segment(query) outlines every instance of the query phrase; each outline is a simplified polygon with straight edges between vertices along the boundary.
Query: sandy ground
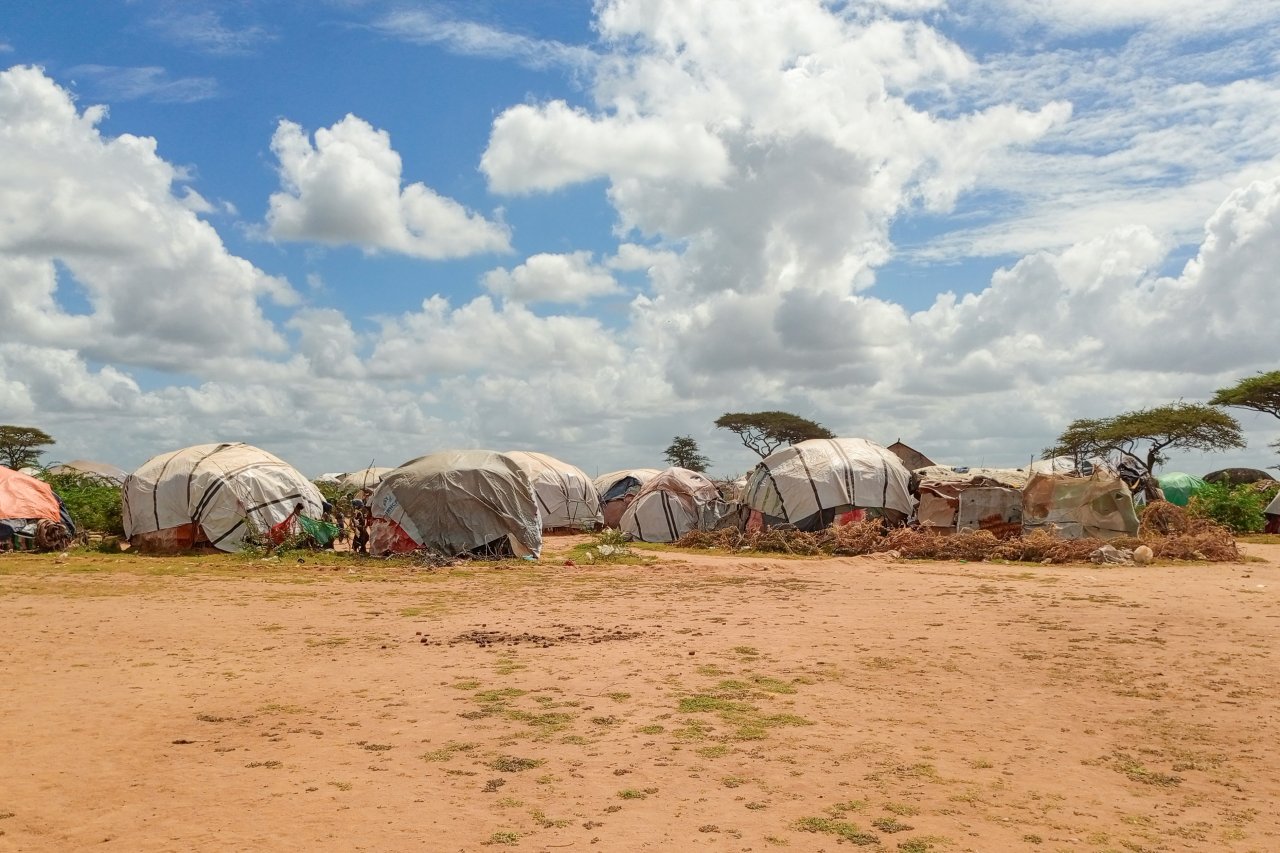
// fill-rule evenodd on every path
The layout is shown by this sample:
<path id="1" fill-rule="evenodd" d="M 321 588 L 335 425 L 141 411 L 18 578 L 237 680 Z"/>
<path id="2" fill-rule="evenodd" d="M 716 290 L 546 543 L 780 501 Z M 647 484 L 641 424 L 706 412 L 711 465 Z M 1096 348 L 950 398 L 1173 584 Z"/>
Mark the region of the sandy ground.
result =
<path id="1" fill-rule="evenodd" d="M 1280 665 L 1280 545 L 1254 545 L 1246 564 L 1108 568 L 890 562 L 879 559 L 791 560 L 662 553 L 649 565 L 566 566 L 555 555 L 536 566 L 417 571 L 347 558 L 339 564 L 89 555 L 0 558 L 0 850 L 207 851 L 764 850 L 1005 851 L 1280 851 Z"/>

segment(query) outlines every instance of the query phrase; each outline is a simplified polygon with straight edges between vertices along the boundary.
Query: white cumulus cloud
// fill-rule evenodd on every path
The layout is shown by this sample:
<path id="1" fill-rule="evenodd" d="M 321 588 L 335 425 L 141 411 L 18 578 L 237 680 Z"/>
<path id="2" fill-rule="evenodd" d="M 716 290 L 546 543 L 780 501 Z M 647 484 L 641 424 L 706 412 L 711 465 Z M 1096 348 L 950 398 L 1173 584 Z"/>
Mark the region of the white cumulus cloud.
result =
<path id="1" fill-rule="evenodd" d="M 314 147 L 301 127 L 293 122 L 280 121 L 270 147 L 279 160 L 282 191 L 271 195 L 267 217 L 269 235 L 277 239 L 314 241 L 330 244 L 354 244 L 368 251 L 384 250 L 427 259 L 458 258 L 480 253 L 509 251 L 509 230 L 503 223 L 490 221 L 417 181 L 402 188 L 402 163 L 386 131 L 378 130 L 352 114 L 332 126 L 316 131 Z"/>
<path id="2" fill-rule="evenodd" d="M 542 253 L 531 256 L 525 262 L 510 270 L 501 268 L 489 271 L 483 278 L 483 285 L 492 293 L 513 301 L 527 303 L 583 303 L 597 297 L 622 293 L 621 288 L 608 270 L 592 263 L 591 252 L 579 251 L 567 254 Z"/>

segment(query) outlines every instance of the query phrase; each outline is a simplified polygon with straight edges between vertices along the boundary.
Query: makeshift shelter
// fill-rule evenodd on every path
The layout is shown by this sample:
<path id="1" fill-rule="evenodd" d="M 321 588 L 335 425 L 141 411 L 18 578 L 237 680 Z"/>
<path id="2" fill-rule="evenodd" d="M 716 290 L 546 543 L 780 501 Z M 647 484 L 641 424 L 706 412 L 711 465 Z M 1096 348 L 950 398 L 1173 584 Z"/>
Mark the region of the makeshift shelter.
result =
<path id="1" fill-rule="evenodd" d="M 340 472 L 330 472 L 328 473 L 323 473 L 313 479 L 312 482 L 318 485 L 338 485 L 342 479 L 347 474 Z"/>
<path id="2" fill-rule="evenodd" d="M 1089 538 L 1111 539 L 1120 536 L 1135 536 L 1139 530 L 1131 492 L 1118 475 L 1103 467 L 1096 467 L 1090 476 L 1034 473 L 1023 490 L 1023 532 L 1044 529 L 1064 539 Z"/>
<path id="3" fill-rule="evenodd" d="M 724 514 L 726 507 L 715 484 L 703 474 L 679 467 L 673 467 L 662 471 L 648 481 L 638 492 L 620 519 L 619 528 L 636 539 L 649 542 L 672 542 L 694 529 L 711 530 Z"/>
<path id="4" fill-rule="evenodd" d="M 1280 534 L 1280 492 L 1278 492 L 1264 511 L 1266 522 L 1264 530 L 1267 533 Z"/>
<path id="5" fill-rule="evenodd" d="M 1215 471 L 1207 474 L 1202 478 L 1206 483 L 1223 484 L 1234 486 L 1266 481 L 1271 481 L 1275 479 L 1272 475 L 1265 471 L 1247 468 L 1231 468 Z"/>
<path id="6" fill-rule="evenodd" d="M 932 466 L 915 470 L 914 475 L 918 482 L 919 501 L 917 516 L 921 528 L 949 534 L 961 531 L 987 530 L 1000 537 L 1020 536 L 1022 529 L 1022 491 L 1030 476 L 1024 469 L 1005 469 Z"/>
<path id="7" fill-rule="evenodd" d="M 0 549 L 31 550 L 53 550 L 66 548 L 75 532 L 75 527 L 61 502 L 48 484 L 27 474 L 0 465 Z"/>
<path id="8" fill-rule="evenodd" d="M 603 522 L 599 496 L 591 480 L 581 469 L 546 454 L 524 451 L 508 451 L 505 455 L 514 460 L 525 472 L 532 483 L 539 508 L 543 531 L 562 530 L 593 530 Z"/>
<path id="9" fill-rule="evenodd" d="M 613 528 L 619 527 L 622 516 L 642 487 L 660 473 L 659 469 L 641 468 L 616 471 L 595 478 L 593 485 L 599 497 L 604 525 Z"/>
<path id="10" fill-rule="evenodd" d="M 910 494 L 910 473 L 895 454 L 882 446 L 861 438 L 809 439 L 778 450 L 763 459 L 752 472 L 741 501 L 751 514 L 747 523 L 769 526 L 787 523 L 807 532 L 822 529 L 840 520 L 858 518 L 864 513 L 882 516 L 895 523 L 904 522 L 910 515 L 916 503 Z"/>
<path id="11" fill-rule="evenodd" d="M 399 553 L 423 547 L 451 556 L 468 553 L 490 556 L 538 556 L 542 543 L 542 528 L 531 480 L 518 463 L 508 455 L 484 450 L 450 450 L 416 458 L 387 473 L 369 500 L 373 521 L 370 531 L 369 552 L 374 554 Z"/>
<path id="12" fill-rule="evenodd" d="M 921 468 L 933 467 L 937 464 L 922 453 L 907 445 L 899 440 L 885 448 L 895 454 L 909 471 L 914 471 Z"/>
<path id="13" fill-rule="evenodd" d="M 372 493 L 381 482 L 385 475 L 394 469 L 387 467 L 376 467 L 372 466 L 362 470 L 341 475 L 337 483 L 339 490 L 345 493 L 358 495 Z"/>
<path id="14" fill-rule="evenodd" d="M 208 545 L 229 553 L 240 550 L 248 525 L 264 534 L 291 515 L 297 505 L 302 504 L 301 516 L 321 518 L 324 502 L 317 488 L 292 466 L 266 451 L 238 442 L 195 446 L 152 457 L 125 480 L 123 492 L 123 526 L 131 545 L 146 551 L 177 551 Z"/>
<path id="15" fill-rule="evenodd" d="M 1169 472 L 1158 476 L 1157 480 L 1167 502 L 1186 508 L 1192 496 L 1206 487 L 1206 482 L 1202 479 L 1193 475 L 1180 472 Z"/>
<path id="16" fill-rule="evenodd" d="M 128 472 L 108 463 L 97 462 L 88 460 L 74 460 L 69 462 L 52 465 L 47 470 L 52 474 L 77 474 L 93 478 L 117 485 L 122 485 L 128 476 Z"/>

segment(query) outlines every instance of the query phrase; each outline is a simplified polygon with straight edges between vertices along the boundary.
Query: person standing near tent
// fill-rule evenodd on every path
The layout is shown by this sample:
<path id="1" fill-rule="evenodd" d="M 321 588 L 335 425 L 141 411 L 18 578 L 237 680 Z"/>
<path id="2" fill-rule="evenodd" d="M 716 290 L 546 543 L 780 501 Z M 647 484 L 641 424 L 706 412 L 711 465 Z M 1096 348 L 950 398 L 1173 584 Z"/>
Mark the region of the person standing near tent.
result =
<path id="1" fill-rule="evenodd" d="M 354 511 L 352 516 L 353 526 L 352 549 L 355 553 L 368 554 L 367 545 L 369 540 L 368 525 L 371 512 L 362 499 L 357 499 L 352 502 Z"/>

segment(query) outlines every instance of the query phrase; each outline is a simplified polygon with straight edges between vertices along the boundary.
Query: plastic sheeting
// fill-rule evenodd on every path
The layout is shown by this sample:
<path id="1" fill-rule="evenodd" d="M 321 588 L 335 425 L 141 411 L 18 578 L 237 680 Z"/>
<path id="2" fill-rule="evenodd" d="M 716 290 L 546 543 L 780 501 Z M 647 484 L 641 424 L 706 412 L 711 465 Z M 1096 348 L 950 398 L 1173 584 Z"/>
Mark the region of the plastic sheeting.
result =
<path id="1" fill-rule="evenodd" d="M 342 492 L 350 494 L 357 494 L 361 492 L 371 492 L 375 490 L 387 473 L 395 469 L 387 467 L 375 467 L 371 467 L 350 473 L 342 474 L 337 481 L 337 485 Z"/>
<path id="2" fill-rule="evenodd" d="M 622 517 L 642 487 L 661 472 L 659 469 L 640 468 L 615 471 L 595 478 L 593 484 L 600 498 L 604 525 L 613 528 L 619 527 Z"/>
<path id="3" fill-rule="evenodd" d="M 21 472 L 0 466 L 0 519 L 29 520 L 44 519 L 60 523 L 61 517 L 59 503 L 50 486 L 42 481 Z"/>
<path id="4" fill-rule="evenodd" d="M 546 454 L 523 451 L 510 451 L 504 454 L 513 459 L 523 469 L 533 485 L 538 505 L 543 530 L 571 528 L 582 529 L 593 529 L 603 521 L 599 497 L 593 483 L 581 469 Z"/>
<path id="5" fill-rule="evenodd" d="M 931 466 L 914 471 L 919 483 L 920 502 L 916 513 L 921 527 L 946 532 L 969 530 L 987 530 L 998 536 L 1013 536 L 1022 533 L 1022 489 L 1030 476 L 1022 469 L 962 468 Z"/>
<path id="6" fill-rule="evenodd" d="M 752 510 L 762 513 L 767 524 L 790 523 L 803 530 L 816 530 L 830 525 L 836 517 L 855 509 L 878 509 L 898 520 L 906 520 L 916 503 L 909 493 L 910 474 L 897 456 L 884 447 L 860 438 L 809 439 L 774 452 L 759 463 L 752 473 L 741 502 Z"/>
<path id="7" fill-rule="evenodd" d="M 1062 538 L 1095 538 L 1106 539 L 1137 534 L 1139 524 L 1129 490 L 1118 476 L 1099 467 L 1090 477 L 1034 473 L 1023 492 L 1023 530 L 1046 529 Z"/>
<path id="8" fill-rule="evenodd" d="M 517 462 L 508 455 L 480 449 L 436 452 L 410 461 L 388 473 L 368 501 L 375 521 L 370 536 L 370 552 L 402 551 L 415 546 L 427 547 L 450 556 L 482 550 L 499 550 L 504 544 L 516 556 L 539 556 L 542 542 L 542 528 L 531 481 Z"/>
<path id="9" fill-rule="evenodd" d="M 1157 476 L 1160 488 L 1168 502 L 1181 507 L 1188 506 L 1190 498 L 1206 486 L 1206 482 L 1202 479 L 1193 475 L 1180 472 L 1171 472 Z"/>
<path id="10" fill-rule="evenodd" d="M 194 446 L 153 457 L 126 479 L 123 491 L 123 521 L 125 534 L 134 545 L 143 549 L 178 550 L 206 542 L 223 551 L 240 551 L 248 520 L 263 533 L 286 519 L 298 504 L 303 504 L 302 514 L 318 518 L 322 513 L 323 500 L 317 488 L 288 463 L 261 449 L 239 442 Z"/>
<path id="11" fill-rule="evenodd" d="M 715 484 L 702 474 L 684 468 L 672 467 L 661 472 L 646 483 L 637 494 L 620 519 L 620 530 L 643 542 L 672 542 L 694 529 L 711 530 L 723 515 L 726 507 Z"/>

